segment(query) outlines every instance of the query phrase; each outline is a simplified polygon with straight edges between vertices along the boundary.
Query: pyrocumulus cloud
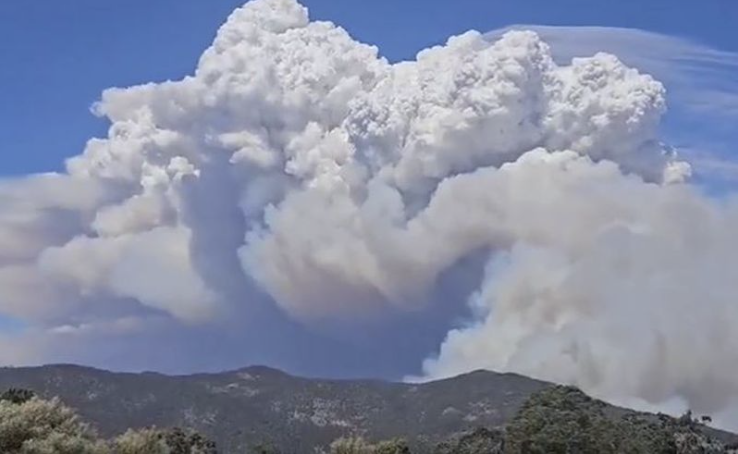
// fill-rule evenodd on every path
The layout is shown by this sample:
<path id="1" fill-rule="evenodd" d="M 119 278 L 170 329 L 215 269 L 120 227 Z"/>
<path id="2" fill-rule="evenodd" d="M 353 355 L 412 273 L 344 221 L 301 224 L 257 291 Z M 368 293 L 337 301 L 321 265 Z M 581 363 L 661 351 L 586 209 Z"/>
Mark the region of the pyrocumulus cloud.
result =
<path id="1" fill-rule="evenodd" d="M 4 181 L 0 185 L 0 312 L 24 322 L 25 330 L 0 340 L 0 356 L 10 362 L 52 361 L 63 341 L 67 357 L 79 360 L 89 345 L 114 336 L 133 339 L 158 331 L 243 324 L 275 308 L 296 327 L 317 333 L 326 325 L 353 326 L 424 318 L 416 314 L 437 310 L 439 281 L 468 257 L 483 257 L 486 264 L 464 317 L 445 320 L 446 340 L 427 351 L 421 374 L 429 379 L 486 367 L 575 384 L 610 400 L 638 399 L 653 406 L 679 399 L 701 412 L 729 410 L 738 391 L 738 237 L 738 206 L 731 197 L 713 201 L 689 183 L 691 168 L 659 140 L 658 127 L 666 108 L 664 87 L 657 81 L 605 53 L 556 64 L 547 45 L 533 32 L 509 31 L 494 42 L 476 31 L 453 37 L 444 45 L 421 51 L 414 61 L 392 64 L 333 24 L 309 21 L 307 10 L 293 0 L 254 0 L 233 13 L 201 58 L 194 74 L 177 81 L 106 90 L 94 111 L 111 122 L 108 138 L 90 140 L 82 154 L 67 161 L 66 172 Z M 467 295 L 460 292 L 441 304 L 465 308 Z M 413 336 L 411 321 L 402 336 Z"/>

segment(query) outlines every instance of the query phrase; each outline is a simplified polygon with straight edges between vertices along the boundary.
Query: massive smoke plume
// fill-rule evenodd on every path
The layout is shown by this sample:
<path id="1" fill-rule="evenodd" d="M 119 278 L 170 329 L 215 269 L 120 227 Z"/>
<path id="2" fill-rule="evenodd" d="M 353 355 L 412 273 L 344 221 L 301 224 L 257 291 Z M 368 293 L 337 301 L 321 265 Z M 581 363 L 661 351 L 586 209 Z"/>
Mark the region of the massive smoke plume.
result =
<path id="1" fill-rule="evenodd" d="M 658 127 L 665 108 L 665 90 L 659 82 L 604 53 L 556 65 L 546 44 L 533 32 L 509 32 L 494 42 L 474 31 L 450 39 L 445 45 L 421 51 L 415 61 L 392 64 L 333 24 L 309 21 L 306 9 L 292 0 L 254 0 L 233 13 L 201 58 L 194 74 L 181 80 L 106 91 L 93 110 L 111 122 L 108 138 L 91 140 L 82 154 L 67 161 L 67 172 L 5 181 L 0 186 L 0 311 L 23 325 L 0 341 L 0 356 L 7 362 L 81 361 L 121 368 L 147 367 L 180 370 L 263 361 L 320 374 L 344 370 L 439 377 L 484 367 L 577 384 L 602 397 L 655 404 L 680 400 L 700 411 L 728 410 L 738 390 L 738 237 L 738 206 L 731 197 L 713 201 L 689 183 L 690 167 L 659 141 Z"/>

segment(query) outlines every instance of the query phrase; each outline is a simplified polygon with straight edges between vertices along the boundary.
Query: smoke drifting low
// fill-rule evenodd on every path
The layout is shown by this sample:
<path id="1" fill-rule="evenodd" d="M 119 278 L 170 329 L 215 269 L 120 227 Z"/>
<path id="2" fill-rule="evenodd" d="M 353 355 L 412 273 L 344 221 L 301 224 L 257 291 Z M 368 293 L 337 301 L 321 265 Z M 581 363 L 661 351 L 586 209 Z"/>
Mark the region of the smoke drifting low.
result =
<path id="1" fill-rule="evenodd" d="M 604 53 L 557 66 L 547 45 L 533 32 L 509 32 L 493 43 L 474 31 L 419 53 L 415 61 L 392 64 L 333 24 L 309 21 L 307 10 L 292 0 L 254 0 L 232 14 L 191 75 L 181 80 L 106 91 L 94 111 L 112 122 L 107 139 L 92 139 L 81 155 L 68 160 L 66 173 L 34 176 L 0 183 L 0 312 L 25 322 L 25 329 L 0 341 L 0 357 L 14 364 L 66 360 L 125 367 L 185 369 L 231 365 L 236 361 L 265 362 L 318 374 L 367 372 L 441 377 L 482 367 L 576 384 L 610 400 L 636 399 L 655 405 L 678 399 L 699 411 L 716 412 L 732 408 L 738 389 L 738 237 L 738 206 L 734 199 L 712 200 L 689 184 L 690 167 L 659 141 L 658 126 L 666 105 L 663 85 Z"/>

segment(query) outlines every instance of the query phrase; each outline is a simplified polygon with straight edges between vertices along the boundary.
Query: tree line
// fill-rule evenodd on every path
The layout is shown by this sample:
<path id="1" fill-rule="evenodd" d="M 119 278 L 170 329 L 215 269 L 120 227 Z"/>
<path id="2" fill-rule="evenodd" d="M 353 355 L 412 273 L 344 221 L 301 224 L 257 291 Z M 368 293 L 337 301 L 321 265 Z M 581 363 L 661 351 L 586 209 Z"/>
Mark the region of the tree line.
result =
<path id="1" fill-rule="evenodd" d="M 453 436 L 430 448 L 413 445 L 412 441 L 399 439 L 375 442 L 359 437 L 340 438 L 319 452 L 330 454 L 713 454 L 738 453 L 738 447 L 724 444 L 706 434 L 701 423 L 709 422 L 709 417 L 703 417 L 701 422 L 693 418 L 691 411 L 679 418 L 622 411 L 619 416 L 612 414 L 612 408 L 572 387 L 555 386 L 532 395 L 520 409 L 515 417 L 503 428 L 480 428 Z M 0 454 L 219 454 L 216 443 L 196 431 L 179 428 L 154 428 L 132 429 L 112 439 L 103 439 L 71 409 L 56 398 L 42 400 L 29 390 L 10 389 L 0 395 Z M 242 454 L 315 454 L 311 453 L 283 453 L 276 447 L 256 444 Z"/>

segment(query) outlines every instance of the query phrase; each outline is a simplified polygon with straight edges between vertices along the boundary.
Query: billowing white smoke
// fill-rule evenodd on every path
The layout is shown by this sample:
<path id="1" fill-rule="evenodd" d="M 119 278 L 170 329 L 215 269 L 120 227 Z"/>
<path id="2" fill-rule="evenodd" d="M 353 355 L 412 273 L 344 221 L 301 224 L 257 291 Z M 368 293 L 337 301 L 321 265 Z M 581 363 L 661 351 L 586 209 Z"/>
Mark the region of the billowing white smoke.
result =
<path id="1" fill-rule="evenodd" d="M 578 384 L 607 398 L 638 398 L 655 403 L 678 397 L 705 411 L 717 410 L 738 392 L 738 311 L 734 299 L 738 292 L 738 205 L 706 199 L 687 183 L 691 168 L 663 148 L 656 132 L 665 107 L 662 84 L 603 53 L 556 66 L 546 45 L 532 32 L 509 32 L 493 44 L 475 31 L 450 39 L 446 45 L 422 51 L 415 61 L 392 65 L 330 23 L 309 22 L 306 9 L 292 0 L 255 0 L 233 13 L 201 60 L 194 75 L 179 81 L 106 91 L 94 110 L 112 121 L 108 138 L 90 140 L 83 154 L 67 161 L 68 172 L 4 182 L 0 188 L 0 312 L 26 321 L 35 357 L 44 358 L 43 337 L 68 333 L 131 332 L 168 319 L 187 325 L 224 323 L 232 313 L 248 318 L 251 298 L 242 292 L 253 281 L 291 319 L 313 328 L 325 321 L 360 324 L 367 318 L 422 312 L 441 275 L 472 254 L 488 253 L 487 273 L 472 301 L 472 321 L 453 331 L 423 368 L 429 378 L 486 367 Z"/>

